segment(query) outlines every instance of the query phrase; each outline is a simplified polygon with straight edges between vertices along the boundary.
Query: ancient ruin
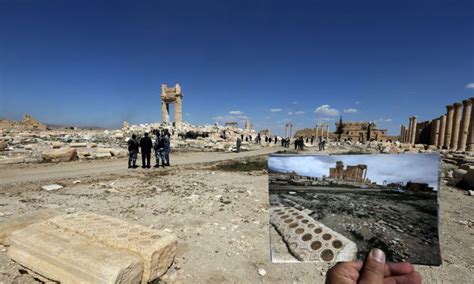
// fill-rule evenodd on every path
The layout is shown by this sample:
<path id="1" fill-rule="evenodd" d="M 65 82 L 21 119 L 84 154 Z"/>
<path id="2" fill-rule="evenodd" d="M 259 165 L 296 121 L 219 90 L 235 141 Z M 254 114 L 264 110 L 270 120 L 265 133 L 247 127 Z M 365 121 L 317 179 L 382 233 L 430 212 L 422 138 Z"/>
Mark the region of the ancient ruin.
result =
<path id="1" fill-rule="evenodd" d="M 238 125 L 238 123 L 236 122 L 225 122 L 225 127 L 227 127 L 235 129 L 239 128 Z"/>
<path id="2" fill-rule="evenodd" d="M 346 121 L 342 121 L 342 117 L 336 124 L 336 130 L 335 135 L 337 135 L 337 141 L 350 141 L 354 142 L 357 141 L 363 143 L 369 141 L 376 141 L 383 142 L 387 141 L 387 129 L 378 129 L 375 122 L 364 122 Z"/>
<path id="3" fill-rule="evenodd" d="M 446 113 L 430 121 L 417 122 L 416 116 L 410 117 L 408 129 L 402 124 L 399 138 L 400 142 L 407 143 L 412 145 L 417 144 L 422 144 L 431 145 L 439 149 L 444 149 L 461 152 L 468 151 L 474 151 L 474 112 L 472 112 L 472 106 L 474 98 L 470 98 L 462 101 L 462 103 L 457 102 L 451 105 L 446 105 Z"/>
<path id="4" fill-rule="evenodd" d="M 288 122 L 285 126 L 285 137 L 292 137 L 293 124 L 289 123 Z"/>
<path id="5" fill-rule="evenodd" d="M 329 177 L 333 179 L 349 181 L 356 182 L 365 182 L 367 179 L 366 174 L 367 176 L 367 165 L 363 165 L 361 164 L 353 166 L 348 165 L 346 169 L 344 169 L 344 165 L 342 161 L 337 161 L 335 167 L 329 169 Z"/>
<path id="6" fill-rule="evenodd" d="M 179 84 L 176 84 L 175 87 L 169 87 L 165 84 L 161 84 L 161 98 L 162 118 L 162 122 L 166 124 L 170 124 L 169 117 L 169 105 L 174 102 L 175 120 L 175 127 L 180 127 L 182 123 L 182 99 L 183 95 Z"/>

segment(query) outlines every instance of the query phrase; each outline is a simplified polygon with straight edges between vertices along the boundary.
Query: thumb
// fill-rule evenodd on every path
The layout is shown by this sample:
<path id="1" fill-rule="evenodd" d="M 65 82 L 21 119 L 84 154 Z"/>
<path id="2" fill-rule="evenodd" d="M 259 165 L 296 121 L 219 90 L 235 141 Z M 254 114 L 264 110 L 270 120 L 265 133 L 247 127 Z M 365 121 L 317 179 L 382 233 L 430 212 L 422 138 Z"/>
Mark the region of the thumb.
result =
<path id="1" fill-rule="evenodd" d="M 384 279 L 385 254 L 383 251 L 377 248 L 373 248 L 367 256 L 361 271 L 361 276 L 358 282 L 360 284 L 382 284 Z"/>

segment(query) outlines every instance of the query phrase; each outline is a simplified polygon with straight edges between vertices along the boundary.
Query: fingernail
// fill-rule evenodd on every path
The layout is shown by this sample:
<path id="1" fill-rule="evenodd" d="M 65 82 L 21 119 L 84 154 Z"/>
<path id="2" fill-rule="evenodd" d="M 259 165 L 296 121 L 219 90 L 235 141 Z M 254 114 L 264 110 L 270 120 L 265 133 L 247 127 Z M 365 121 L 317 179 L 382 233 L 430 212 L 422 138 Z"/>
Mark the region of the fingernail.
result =
<path id="1" fill-rule="evenodd" d="M 371 255 L 376 261 L 381 263 L 385 263 L 385 253 L 381 250 L 377 248 L 375 248 L 371 250 Z"/>

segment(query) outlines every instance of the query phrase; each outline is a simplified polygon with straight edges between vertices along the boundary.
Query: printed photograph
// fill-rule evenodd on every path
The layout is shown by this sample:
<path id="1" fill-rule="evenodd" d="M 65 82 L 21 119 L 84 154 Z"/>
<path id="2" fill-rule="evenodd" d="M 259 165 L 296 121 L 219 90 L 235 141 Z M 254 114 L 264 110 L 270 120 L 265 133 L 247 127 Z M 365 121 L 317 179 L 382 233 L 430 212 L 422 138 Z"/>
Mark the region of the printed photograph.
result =
<path id="1" fill-rule="evenodd" d="M 269 177 L 271 250 L 273 262 L 332 262 L 362 260 L 373 247 L 385 250 L 388 262 L 407 261 L 413 263 L 435 266 L 441 264 L 438 234 L 438 204 L 437 199 L 439 175 L 439 154 L 412 154 L 394 155 L 271 155 L 268 161 Z"/>

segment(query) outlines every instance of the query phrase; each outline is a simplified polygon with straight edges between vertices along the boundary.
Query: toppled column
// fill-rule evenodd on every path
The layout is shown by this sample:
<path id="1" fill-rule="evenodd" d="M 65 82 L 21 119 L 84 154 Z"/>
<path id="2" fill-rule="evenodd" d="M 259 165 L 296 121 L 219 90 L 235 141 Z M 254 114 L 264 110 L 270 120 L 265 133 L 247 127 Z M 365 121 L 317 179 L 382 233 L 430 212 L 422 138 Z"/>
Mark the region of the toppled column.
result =
<path id="1" fill-rule="evenodd" d="M 457 150 L 459 134 L 461 118 L 462 104 L 460 103 L 455 103 L 454 106 L 454 113 L 453 118 L 452 129 L 450 145 L 450 149 L 455 151 Z"/>
<path id="2" fill-rule="evenodd" d="M 447 105 L 446 107 L 447 109 L 445 134 L 444 147 L 447 147 L 445 148 L 450 149 L 451 141 L 451 137 L 453 125 L 454 106 L 452 105 Z"/>
<path id="3" fill-rule="evenodd" d="M 474 152 L 474 111 L 471 111 L 471 114 L 469 128 L 468 140 L 466 149 L 467 151 Z M 474 98 L 470 98 L 472 104 L 473 102 L 474 104 Z"/>
<path id="4" fill-rule="evenodd" d="M 464 100 L 463 103 L 463 110 L 461 123 L 459 131 L 459 139 L 457 147 L 458 152 L 459 151 L 465 151 L 466 149 L 467 140 L 469 132 L 469 130 L 471 115 L 472 102 L 469 98 L 469 100 Z"/>
<path id="5" fill-rule="evenodd" d="M 438 145 L 439 148 L 442 149 L 444 145 L 445 136 L 446 120 L 446 115 L 442 115 L 440 118 L 440 126 L 439 130 Z"/>

